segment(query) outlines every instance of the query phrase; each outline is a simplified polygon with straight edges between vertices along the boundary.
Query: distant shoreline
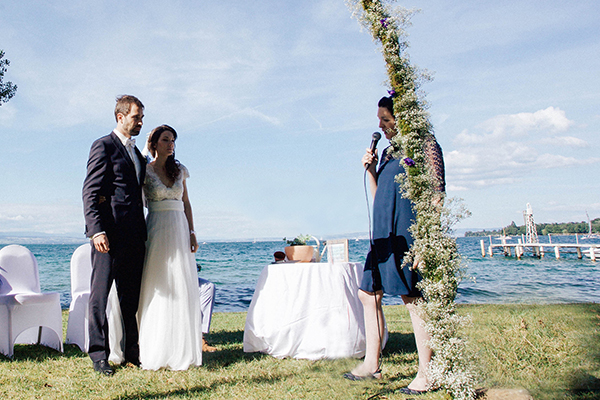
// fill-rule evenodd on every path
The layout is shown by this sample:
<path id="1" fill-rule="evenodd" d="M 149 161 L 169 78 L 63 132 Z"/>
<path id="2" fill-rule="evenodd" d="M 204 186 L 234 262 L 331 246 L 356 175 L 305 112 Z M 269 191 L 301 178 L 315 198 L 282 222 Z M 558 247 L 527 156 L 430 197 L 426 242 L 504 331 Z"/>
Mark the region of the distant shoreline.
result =
<path id="1" fill-rule="evenodd" d="M 15 244 L 24 245 L 28 245 L 32 244 L 39 245 L 58 245 L 83 244 L 88 242 L 88 239 L 84 237 L 67 236 L 37 233 L 4 233 L 0 232 L 0 246 Z M 232 239 L 198 238 L 199 243 L 236 243 L 259 242 L 274 242 L 283 241 L 283 238 L 277 237 L 270 237 L 266 238 L 240 238 Z M 354 234 L 329 235 L 318 239 L 322 242 L 329 240 L 344 238 L 351 240 L 369 240 L 368 233 Z M 461 235 L 451 235 L 455 238 L 464 237 L 475 237 L 502 236 L 502 232 L 482 230 L 483 231 L 468 231 Z M 573 236 L 577 235 L 582 236 L 589 233 L 550 233 L 551 236 Z M 505 235 L 509 236 L 520 237 L 521 233 L 510 234 L 506 231 Z M 537 234 L 540 236 L 548 236 L 548 234 Z"/>
<path id="2" fill-rule="evenodd" d="M 11 236 L 0 236 L 0 246 L 15 244 L 24 245 L 32 244 L 41 245 L 57 245 L 62 244 L 66 245 L 73 244 L 83 244 L 89 241 L 85 238 L 81 238 L 81 239 L 69 237 L 70 238 L 46 237 L 33 237 Z"/>
<path id="3" fill-rule="evenodd" d="M 578 234 L 583 235 L 592 233 L 597 235 L 600 230 L 600 218 L 596 218 L 587 222 L 583 221 L 579 222 L 553 223 L 535 223 L 536 229 L 538 235 L 573 235 Z M 516 236 L 526 234 L 526 226 L 524 225 L 517 226 L 514 221 L 511 224 L 505 227 L 498 229 L 465 231 L 463 236 L 468 237 L 503 235 Z"/>

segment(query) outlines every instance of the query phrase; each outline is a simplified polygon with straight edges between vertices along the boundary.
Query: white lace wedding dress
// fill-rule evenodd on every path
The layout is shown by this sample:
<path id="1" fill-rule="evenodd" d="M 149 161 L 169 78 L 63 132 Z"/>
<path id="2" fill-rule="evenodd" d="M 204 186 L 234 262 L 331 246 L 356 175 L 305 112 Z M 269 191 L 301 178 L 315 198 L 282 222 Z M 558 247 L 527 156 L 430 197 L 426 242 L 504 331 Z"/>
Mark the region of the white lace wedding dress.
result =
<path id="1" fill-rule="evenodd" d="M 142 368 L 153 370 L 164 368 L 175 370 L 184 370 L 191 366 L 199 366 L 202 362 L 202 345 L 201 312 L 199 297 L 197 269 L 194 255 L 191 251 L 188 222 L 183 211 L 183 180 L 189 176 L 187 169 L 182 166 L 180 176 L 172 187 L 165 186 L 154 171 L 152 165 L 148 165 L 144 189 L 149 211 L 147 218 L 148 237 L 138 313 L 140 358 Z"/>

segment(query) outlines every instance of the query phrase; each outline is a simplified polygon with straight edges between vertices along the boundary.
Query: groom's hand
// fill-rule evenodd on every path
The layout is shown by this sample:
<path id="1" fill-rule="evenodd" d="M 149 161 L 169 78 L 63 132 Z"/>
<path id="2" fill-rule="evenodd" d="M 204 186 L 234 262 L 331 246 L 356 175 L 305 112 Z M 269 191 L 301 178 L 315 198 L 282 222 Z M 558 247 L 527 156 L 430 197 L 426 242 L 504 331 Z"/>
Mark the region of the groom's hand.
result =
<path id="1" fill-rule="evenodd" d="M 94 246 L 98 252 L 103 253 L 108 253 L 109 249 L 109 243 L 108 238 L 106 234 L 101 234 L 94 238 L 93 241 Z"/>

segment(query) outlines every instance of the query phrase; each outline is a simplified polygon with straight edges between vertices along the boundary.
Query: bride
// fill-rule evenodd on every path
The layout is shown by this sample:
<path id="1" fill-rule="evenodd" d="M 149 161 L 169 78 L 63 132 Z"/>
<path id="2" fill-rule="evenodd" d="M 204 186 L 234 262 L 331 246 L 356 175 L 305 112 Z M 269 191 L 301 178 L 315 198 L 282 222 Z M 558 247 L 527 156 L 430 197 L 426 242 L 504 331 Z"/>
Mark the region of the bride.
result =
<path id="1" fill-rule="evenodd" d="M 156 370 L 160 368 L 168 368 L 174 370 L 184 370 L 191 366 L 198 366 L 202 364 L 202 342 L 201 311 L 198 290 L 198 281 L 195 256 L 198 246 L 193 229 L 193 218 L 185 181 L 189 176 L 187 168 L 174 159 L 174 150 L 177 132 L 168 125 L 161 125 L 151 132 L 147 144 L 148 150 L 155 160 L 148 164 L 144 188 L 149 212 L 147 217 L 148 237 L 138 313 L 140 356 L 140 362 L 143 369 Z"/>

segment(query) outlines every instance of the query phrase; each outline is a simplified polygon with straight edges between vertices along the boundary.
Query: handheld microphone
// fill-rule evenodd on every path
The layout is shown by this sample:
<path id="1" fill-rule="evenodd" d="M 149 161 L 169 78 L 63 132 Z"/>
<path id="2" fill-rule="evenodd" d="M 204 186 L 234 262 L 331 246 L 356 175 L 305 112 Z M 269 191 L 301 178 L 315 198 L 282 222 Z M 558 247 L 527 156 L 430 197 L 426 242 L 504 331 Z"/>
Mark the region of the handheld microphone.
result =
<path id="1" fill-rule="evenodd" d="M 374 132 L 372 135 L 372 140 L 370 148 L 371 152 L 374 154 L 376 148 L 379 140 L 381 139 L 381 134 L 378 132 Z M 368 168 L 370 166 L 370 162 L 365 165 L 365 168 Z"/>

